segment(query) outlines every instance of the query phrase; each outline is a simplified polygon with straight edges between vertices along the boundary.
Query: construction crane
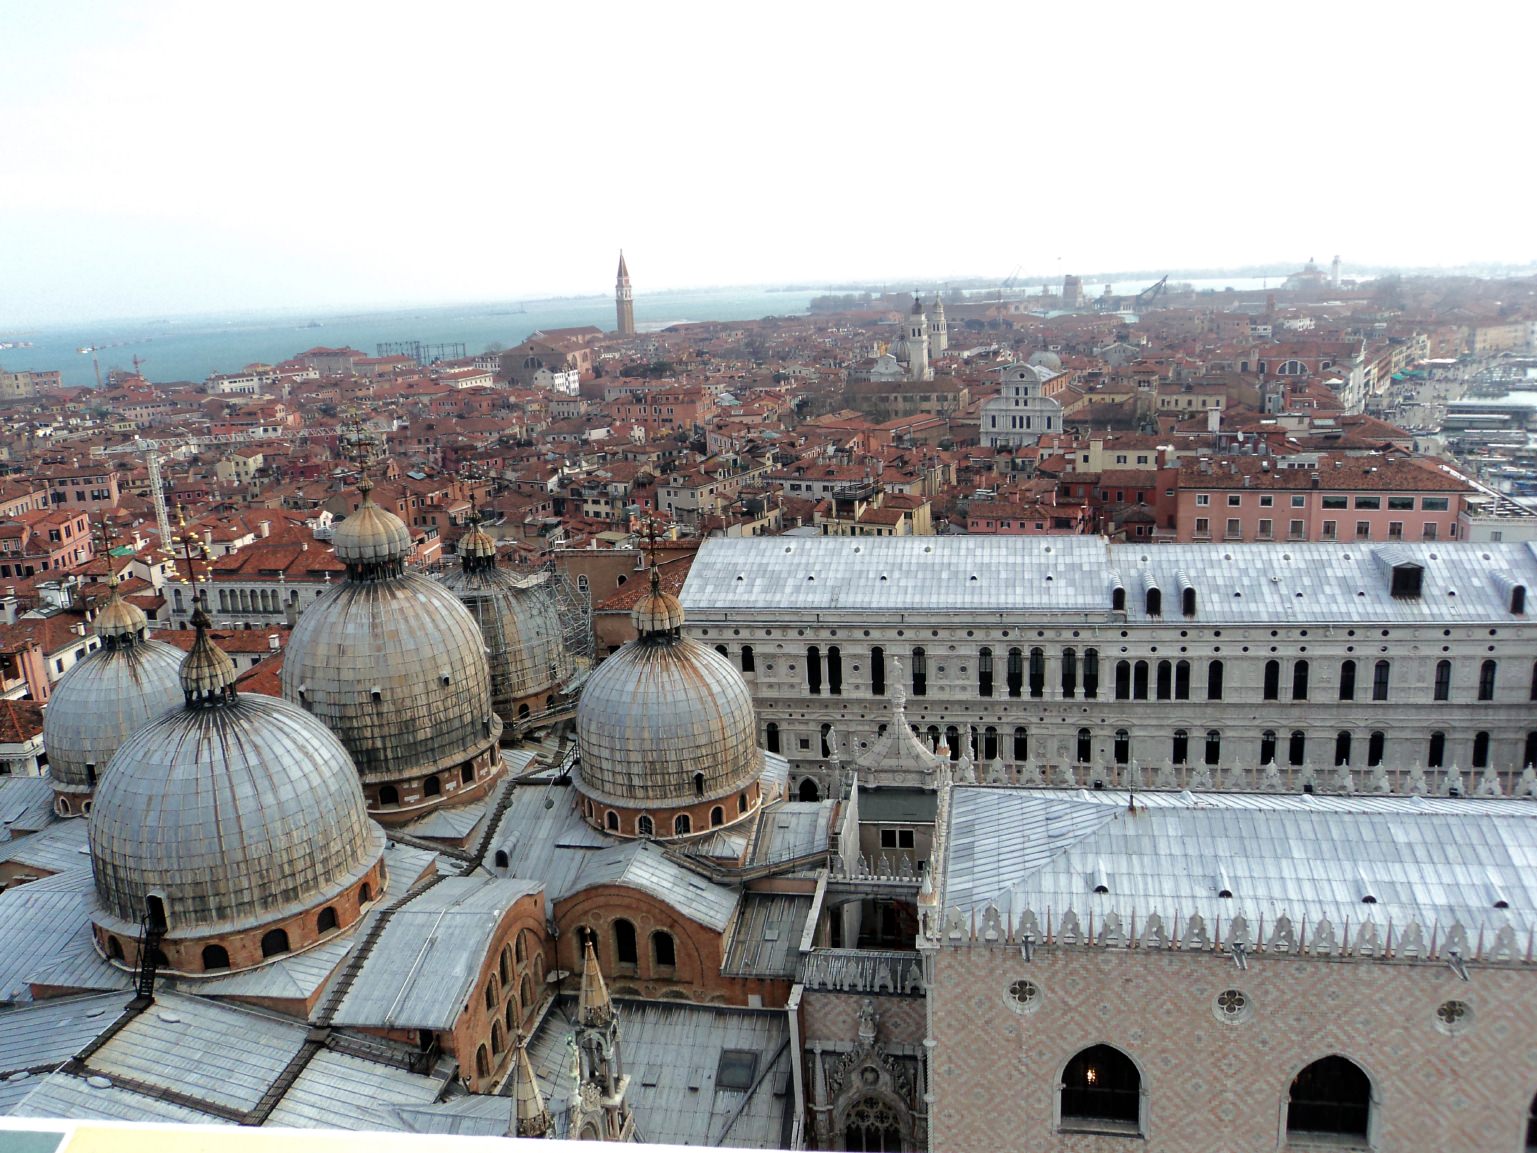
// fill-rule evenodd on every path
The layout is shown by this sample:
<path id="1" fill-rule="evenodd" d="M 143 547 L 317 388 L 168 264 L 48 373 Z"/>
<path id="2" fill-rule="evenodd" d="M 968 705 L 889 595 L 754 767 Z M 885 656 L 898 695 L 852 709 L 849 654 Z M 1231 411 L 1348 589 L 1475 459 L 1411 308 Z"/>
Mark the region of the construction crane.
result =
<path id="1" fill-rule="evenodd" d="M 1018 264 L 1011 274 L 999 285 L 997 292 L 997 303 L 999 311 L 1001 314 L 1004 293 L 1013 287 L 1022 269 L 1022 264 Z"/>
<path id="2" fill-rule="evenodd" d="M 1132 304 L 1133 309 L 1139 309 L 1145 305 L 1150 304 L 1165 293 L 1168 276 L 1164 275 L 1159 281 L 1138 293 L 1133 299 Z"/>
<path id="3" fill-rule="evenodd" d="M 172 536 L 160 468 L 161 458 L 165 455 L 176 457 L 201 451 L 203 446 L 227 445 L 278 440 L 303 440 L 312 435 L 329 434 L 331 429 L 302 429 L 276 436 L 256 433 L 200 434 L 188 433 L 181 437 L 156 439 L 135 438 L 132 442 L 110 448 L 98 447 L 92 450 L 93 455 L 106 456 L 128 453 L 142 454 L 147 469 L 161 549 L 169 549 Z"/>

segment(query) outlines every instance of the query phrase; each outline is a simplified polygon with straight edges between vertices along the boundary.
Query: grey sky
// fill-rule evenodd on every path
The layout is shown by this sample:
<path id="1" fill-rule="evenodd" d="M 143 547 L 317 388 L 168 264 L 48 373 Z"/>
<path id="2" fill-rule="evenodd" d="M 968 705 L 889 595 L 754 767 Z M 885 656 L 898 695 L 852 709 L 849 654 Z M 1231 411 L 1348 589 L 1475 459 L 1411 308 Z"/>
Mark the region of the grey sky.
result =
<path id="1" fill-rule="evenodd" d="M 0 4 L 0 285 L 0 330 L 31 322 L 217 309 L 474 300 L 611 290 L 615 250 L 626 248 L 638 289 L 839 278 L 883 279 L 1193 266 L 1344 256 L 1357 263 L 1440 264 L 1537 258 L 1525 60 L 1537 19 L 1530 4 L 1060 4 L 625 4 L 21 3 Z"/>

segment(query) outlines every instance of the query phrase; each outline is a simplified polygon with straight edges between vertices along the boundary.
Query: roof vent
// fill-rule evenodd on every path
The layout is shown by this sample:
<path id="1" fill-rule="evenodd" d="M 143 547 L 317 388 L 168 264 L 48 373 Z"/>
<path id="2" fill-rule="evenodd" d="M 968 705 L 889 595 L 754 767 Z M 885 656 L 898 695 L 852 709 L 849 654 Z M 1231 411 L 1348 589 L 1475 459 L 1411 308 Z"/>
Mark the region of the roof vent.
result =
<path id="1" fill-rule="evenodd" d="M 1099 860 L 1095 864 L 1093 892 L 1097 894 L 1109 894 L 1109 887 L 1108 874 L 1103 861 Z"/>
<path id="2" fill-rule="evenodd" d="M 1232 899 L 1233 891 L 1232 884 L 1224 867 L 1219 866 L 1216 872 L 1216 888 L 1218 897 L 1224 899 Z"/>

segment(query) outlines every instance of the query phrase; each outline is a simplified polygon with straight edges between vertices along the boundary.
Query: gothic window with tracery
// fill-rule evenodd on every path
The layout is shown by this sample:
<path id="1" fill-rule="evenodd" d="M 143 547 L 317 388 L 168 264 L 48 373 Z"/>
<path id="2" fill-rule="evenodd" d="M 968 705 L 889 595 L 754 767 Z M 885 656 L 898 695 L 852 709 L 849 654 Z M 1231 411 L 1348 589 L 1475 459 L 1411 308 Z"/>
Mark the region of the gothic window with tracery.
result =
<path id="1" fill-rule="evenodd" d="M 844 1149 L 857 1153 L 897 1153 L 902 1150 L 901 1131 L 897 1117 L 888 1105 L 877 1097 L 867 1096 L 855 1101 L 846 1114 Z"/>

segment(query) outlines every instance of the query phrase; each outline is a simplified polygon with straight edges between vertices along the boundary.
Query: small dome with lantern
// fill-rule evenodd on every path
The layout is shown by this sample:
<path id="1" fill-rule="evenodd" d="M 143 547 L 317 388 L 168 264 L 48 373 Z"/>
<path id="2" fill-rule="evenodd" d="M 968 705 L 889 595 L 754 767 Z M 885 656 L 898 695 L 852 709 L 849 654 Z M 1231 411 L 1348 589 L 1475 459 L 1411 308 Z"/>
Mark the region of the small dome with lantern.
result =
<path id="1" fill-rule="evenodd" d="M 305 607 L 292 633 L 281 673 L 282 695 L 324 723 L 345 745 L 361 777 L 371 810 L 381 819 L 399 821 L 423 815 L 440 804 L 484 795 L 502 769 L 497 747 L 503 724 L 492 708 L 487 647 L 475 620 L 459 601 L 437 581 L 404 567 L 412 548 L 411 534 L 399 517 L 372 502 L 370 484 L 364 480 L 360 507 L 335 530 L 335 553 L 347 566 L 347 579 Z"/>
<path id="2" fill-rule="evenodd" d="M 732 822 L 756 805 L 763 756 L 756 743 L 756 720 L 750 692 L 740 673 L 716 650 L 682 636 L 684 611 L 676 596 L 662 590 L 653 566 L 649 590 L 636 604 L 631 614 L 639 636 L 597 667 L 582 691 L 576 718 L 579 767 L 577 786 L 596 812 L 607 807 L 646 811 L 649 827 L 659 834 L 706 828 L 718 802 L 736 796 L 736 802 L 720 807 Z M 667 823 L 665 817 L 688 816 L 686 823 Z M 691 813 L 701 808 L 703 821 Z"/>

